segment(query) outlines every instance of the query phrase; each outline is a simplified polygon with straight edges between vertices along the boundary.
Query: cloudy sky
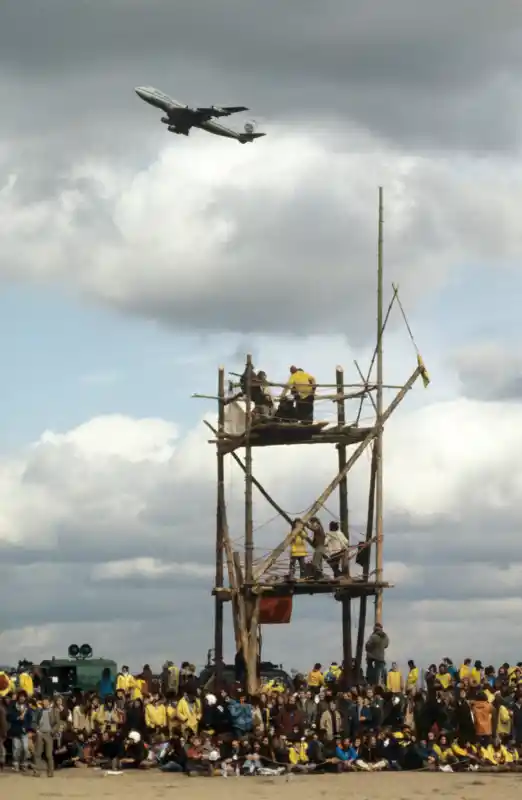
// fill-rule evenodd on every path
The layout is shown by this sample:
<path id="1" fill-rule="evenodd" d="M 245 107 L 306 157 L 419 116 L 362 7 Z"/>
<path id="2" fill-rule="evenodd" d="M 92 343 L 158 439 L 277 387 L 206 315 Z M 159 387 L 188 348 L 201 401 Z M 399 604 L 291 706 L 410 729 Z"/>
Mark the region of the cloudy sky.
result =
<path id="1" fill-rule="evenodd" d="M 218 363 L 237 371 L 246 351 L 277 380 L 284 380 L 289 363 L 299 362 L 327 383 L 339 362 L 356 382 L 355 357 L 367 368 L 375 335 L 375 295 L 377 186 L 385 187 L 386 293 L 396 281 L 432 380 L 429 391 L 417 386 L 387 428 L 385 448 L 385 577 L 396 585 L 385 596 L 385 624 L 392 638 L 390 657 L 425 664 L 445 655 L 495 661 L 520 659 L 512 630 L 520 631 L 522 563 L 522 421 L 521 276 L 522 8 L 511 0 L 434 2 L 423 0 L 263 0 L 76 0 L 4 0 L 0 17 L 0 276 L 0 326 L 4 376 L 0 404 L 0 663 L 62 654 L 70 642 L 91 642 L 96 653 L 139 666 L 147 660 L 157 668 L 165 657 L 203 662 L 212 641 L 211 587 L 215 504 L 215 457 L 202 419 L 215 413 L 212 403 L 190 395 L 215 392 Z M 135 97 L 134 86 L 151 84 L 192 105 L 245 104 L 252 109 L 233 124 L 252 119 L 269 135 L 248 148 L 195 131 L 189 138 L 168 136 L 156 112 Z M 340 658 L 340 610 L 333 598 L 298 599 L 292 625 L 265 631 L 265 655 L 291 668 Z M 336 451 L 318 447 L 255 452 L 255 472 L 292 515 L 307 508 L 335 473 Z M 393 314 L 385 346 L 385 378 L 401 384 L 415 367 L 415 353 L 398 314 Z M 363 457 L 349 484 L 352 537 L 357 540 L 363 531 L 369 459 Z M 259 554 L 286 531 L 261 499 L 254 510 Z M 230 463 L 226 479 L 233 536 L 241 536 L 242 478 Z M 332 419 L 332 405 L 324 402 L 317 415 Z M 324 521 L 338 510 L 332 498 Z"/>

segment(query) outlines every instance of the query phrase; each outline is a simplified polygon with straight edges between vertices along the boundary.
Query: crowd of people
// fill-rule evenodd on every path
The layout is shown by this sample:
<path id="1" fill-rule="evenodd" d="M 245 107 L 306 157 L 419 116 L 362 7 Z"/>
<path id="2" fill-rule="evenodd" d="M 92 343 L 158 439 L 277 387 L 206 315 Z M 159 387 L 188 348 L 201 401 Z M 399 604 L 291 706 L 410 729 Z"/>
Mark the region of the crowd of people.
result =
<path id="1" fill-rule="evenodd" d="M 152 769 L 191 776 L 239 776 L 243 775 L 398 770 L 438 770 L 442 771 L 515 770 L 522 768 L 522 664 L 484 667 L 480 661 L 465 660 L 456 667 L 449 658 L 422 671 L 410 660 L 404 674 L 394 662 L 388 670 L 381 660 L 386 644 L 384 631 L 377 627 L 367 643 L 368 671 L 352 685 L 346 685 L 342 667 L 334 662 L 326 670 L 317 662 L 307 675 L 294 675 L 291 685 L 271 680 L 261 685 L 257 696 L 246 696 L 240 681 L 210 690 L 196 676 L 195 669 L 185 662 L 181 667 L 167 661 L 160 676 L 154 677 L 148 665 L 136 676 L 126 666 L 114 677 L 106 669 L 95 690 L 83 693 L 73 690 L 68 696 L 44 696 L 27 668 L 15 680 L 0 672 L 0 768 L 52 776 L 57 768 L 100 768 L 116 773 L 128 769 Z"/>

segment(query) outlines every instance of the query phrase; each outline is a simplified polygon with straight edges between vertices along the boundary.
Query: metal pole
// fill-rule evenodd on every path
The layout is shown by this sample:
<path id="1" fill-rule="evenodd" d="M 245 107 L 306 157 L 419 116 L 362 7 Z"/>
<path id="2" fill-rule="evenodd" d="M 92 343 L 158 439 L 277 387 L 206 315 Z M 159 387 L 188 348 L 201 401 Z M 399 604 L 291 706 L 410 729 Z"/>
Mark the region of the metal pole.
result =
<path id="1" fill-rule="evenodd" d="M 379 186 L 378 257 L 377 286 L 377 385 L 376 402 L 378 423 L 380 422 L 383 412 L 383 338 L 382 334 L 383 320 L 383 188 Z M 376 517 L 376 582 L 382 582 L 383 578 L 383 427 L 379 425 L 379 431 L 375 445 L 377 449 L 377 463 L 375 509 Z M 382 624 L 383 608 L 383 589 L 378 589 L 376 594 L 375 607 L 375 622 Z"/>

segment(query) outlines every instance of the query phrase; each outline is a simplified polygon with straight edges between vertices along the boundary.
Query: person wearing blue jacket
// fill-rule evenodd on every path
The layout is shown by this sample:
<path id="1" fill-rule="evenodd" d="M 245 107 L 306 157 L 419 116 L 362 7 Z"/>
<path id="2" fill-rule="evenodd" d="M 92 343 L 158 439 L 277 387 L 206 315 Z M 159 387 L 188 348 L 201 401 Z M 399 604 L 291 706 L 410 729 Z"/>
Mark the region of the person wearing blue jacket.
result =
<path id="1" fill-rule="evenodd" d="M 12 762 L 14 771 L 24 770 L 27 768 L 29 760 L 29 733 L 33 726 L 33 714 L 27 703 L 27 696 L 23 693 L 19 693 L 17 701 L 9 706 L 7 713 L 7 721 L 9 728 L 9 735 L 12 740 Z"/>
<path id="2" fill-rule="evenodd" d="M 345 739 L 343 740 L 339 739 L 336 744 L 335 755 L 338 760 L 340 769 L 343 771 L 353 769 L 358 756 L 358 751 L 353 745 L 350 739 Z"/>
<path id="3" fill-rule="evenodd" d="M 242 703 L 236 700 L 231 699 L 228 703 L 228 711 L 235 737 L 241 738 L 252 730 L 253 724 L 253 717 L 252 706 L 247 703 Z"/>

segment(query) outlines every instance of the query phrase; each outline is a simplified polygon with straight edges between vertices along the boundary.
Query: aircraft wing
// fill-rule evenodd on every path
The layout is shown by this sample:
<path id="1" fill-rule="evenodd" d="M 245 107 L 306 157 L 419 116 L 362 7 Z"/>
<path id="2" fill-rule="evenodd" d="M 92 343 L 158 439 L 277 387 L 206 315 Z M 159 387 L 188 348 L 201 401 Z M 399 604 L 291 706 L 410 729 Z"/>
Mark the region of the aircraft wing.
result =
<path id="1" fill-rule="evenodd" d="M 249 110 L 247 107 L 237 106 L 213 106 L 208 108 L 202 107 L 196 109 L 196 113 L 208 118 L 216 117 L 229 116 L 229 115 Z"/>

